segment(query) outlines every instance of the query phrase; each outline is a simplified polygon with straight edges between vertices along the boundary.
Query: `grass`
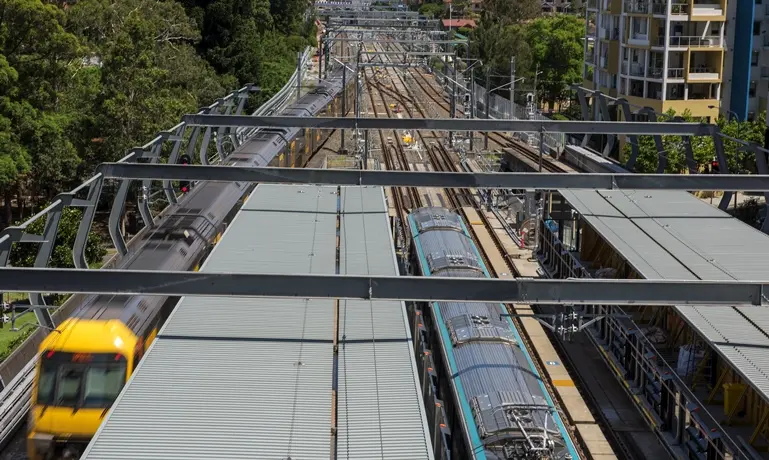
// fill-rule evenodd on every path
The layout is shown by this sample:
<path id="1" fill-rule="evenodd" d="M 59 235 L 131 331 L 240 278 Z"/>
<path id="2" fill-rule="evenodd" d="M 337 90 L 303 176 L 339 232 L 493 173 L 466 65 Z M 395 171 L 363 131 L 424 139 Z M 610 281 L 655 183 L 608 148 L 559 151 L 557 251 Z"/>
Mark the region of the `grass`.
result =
<path id="1" fill-rule="evenodd" d="M 23 337 L 25 337 L 36 328 L 32 326 L 28 326 L 18 331 L 11 331 L 11 323 L 5 323 L 0 331 L 0 362 L 6 357 L 23 341 Z M 15 327 L 20 328 L 26 324 L 37 324 L 37 320 L 35 316 L 34 312 L 28 312 L 15 318 Z"/>

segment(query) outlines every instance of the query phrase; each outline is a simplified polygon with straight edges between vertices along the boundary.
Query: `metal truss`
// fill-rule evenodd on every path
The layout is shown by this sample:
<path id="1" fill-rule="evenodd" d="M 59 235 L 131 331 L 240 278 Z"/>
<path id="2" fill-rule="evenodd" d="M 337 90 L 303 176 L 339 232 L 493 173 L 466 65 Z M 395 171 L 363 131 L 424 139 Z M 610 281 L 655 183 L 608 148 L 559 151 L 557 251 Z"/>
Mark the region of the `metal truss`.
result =
<path id="1" fill-rule="evenodd" d="M 364 50 L 359 53 L 363 55 L 376 56 L 392 56 L 415 57 L 440 56 L 454 56 L 456 52 L 444 52 L 438 51 L 434 52 L 428 51 L 369 51 Z"/>
<path id="2" fill-rule="evenodd" d="M 220 296 L 327 298 L 351 299 L 489 302 L 576 305 L 656 305 L 660 306 L 683 305 L 762 305 L 768 283 L 739 281 L 681 281 L 594 279 L 578 279 L 562 280 L 519 278 L 511 280 L 476 278 L 406 277 L 398 276 L 300 275 L 117 270 L 93 270 L 30 268 L 0 268 L 0 291 L 25 291 L 42 288 L 45 292 L 62 292 L 104 294 L 178 296 L 189 295 Z"/>
<path id="3" fill-rule="evenodd" d="M 338 17 L 329 18 L 327 25 L 331 27 L 356 26 L 379 26 L 390 27 L 398 29 L 415 28 L 426 28 L 431 27 L 437 29 L 440 23 L 440 20 L 418 18 L 398 19 L 374 18 Z"/>
<path id="4" fill-rule="evenodd" d="M 184 122 L 189 126 L 203 127 L 207 126 L 301 128 L 344 129 L 409 130 L 502 132 L 560 132 L 578 134 L 592 133 L 649 135 L 653 134 L 672 135 L 695 135 L 699 136 L 712 135 L 717 126 L 701 123 L 667 123 L 537 120 L 468 119 L 458 118 L 454 119 L 440 118 L 436 119 L 422 118 L 355 118 L 321 117 L 267 116 L 246 116 L 199 114 L 190 114 L 183 117 Z"/>
<path id="5" fill-rule="evenodd" d="M 368 36 L 379 34 L 384 34 L 405 39 L 410 36 L 414 40 L 414 35 L 426 37 L 431 40 L 435 37 L 446 37 L 448 32 L 440 30 L 431 30 L 413 29 L 409 30 L 397 29 L 373 29 L 369 28 L 361 29 L 352 28 L 355 26 L 342 25 L 337 28 L 328 27 L 325 40 L 335 40 L 337 36 L 343 34 L 347 36 L 352 35 L 357 37 Z"/>
<path id="6" fill-rule="evenodd" d="M 656 123 L 659 115 L 649 106 L 633 111 L 627 99 L 610 97 L 600 91 L 589 89 L 576 85 L 572 87 L 576 92 L 580 105 L 583 120 L 611 120 L 610 107 L 618 107 L 624 119 L 629 120 L 638 115 L 648 117 L 650 123 Z M 764 175 L 769 174 L 769 165 L 767 158 L 769 151 L 758 144 L 733 138 L 720 132 L 715 124 L 712 135 L 715 157 L 718 162 L 720 173 L 724 174 L 729 170 L 724 151 L 724 140 L 735 142 L 739 145 L 737 149 L 754 154 L 758 173 Z M 690 174 L 698 174 L 698 165 L 694 158 L 690 136 L 682 136 L 685 157 L 688 170 Z M 662 140 L 663 133 L 652 134 L 658 154 L 658 163 L 657 172 L 662 174 L 667 166 L 667 161 Z M 640 153 L 636 133 L 626 134 L 631 148 L 631 154 L 624 167 L 632 171 Z M 733 192 L 738 189 L 730 189 L 724 193 L 719 204 L 719 209 L 726 210 L 733 197 Z M 607 133 L 611 135 L 601 155 L 608 156 L 615 143 L 616 133 Z M 583 137 L 581 145 L 585 147 L 589 143 L 592 132 Z M 761 230 L 765 233 L 769 233 L 769 219 L 765 219 Z M 674 117 L 672 124 L 684 122 L 681 117 Z M 765 192 L 766 206 L 769 211 L 769 192 Z"/>
<path id="7" fill-rule="evenodd" d="M 329 15 L 330 20 L 372 19 L 407 19 L 416 20 L 421 19 L 425 20 L 429 18 L 416 11 L 391 11 L 369 10 L 341 10 L 337 9 L 335 15 Z"/>
<path id="8" fill-rule="evenodd" d="M 8 265 L 11 248 L 15 244 L 39 244 L 34 267 L 46 267 L 53 252 L 57 233 L 63 211 L 67 207 L 83 208 L 83 216 L 80 222 L 72 252 L 74 265 L 78 269 L 87 269 L 88 265 L 85 256 L 85 250 L 89 233 L 104 184 L 105 177 L 98 172 L 72 191 L 58 194 L 50 205 L 20 225 L 7 227 L 0 234 L 0 268 Z M 185 140 L 185 132 L 188 126 L 184 121 L 166 131 L 162 131 L 147 144 L 133 149 L 116 164 L 128 163 L 150 165 L 156 165 L 164 149 L 170 151 L 167 162 L 176 164 Z M 229 127 L 209 126 L 205 127 L 194 127 L 186 140 L 186 154 L 193 156 L 198 155 L 202 164 L 208 164 L 207 153 L 214 132 L 218 133 L 215 144 L 218 155 L 222 158 L 225 153 L 224 142 L 228 141 L 235 147 L 241 146 L 245 134 Z M 119 183 L 109 219 L 109 232 L 115 247 L 121 255 L 127 254 L 128 249 L 120 229 L 120 220 L 133 179 L 122 179 Z M 260 91 L 259 87 L 248 85 L 201 109 L 198 114 L 241 114 L 251 93 Z M 138 208 L 146 227 L 153 227 L 154 221 L 146 193 L 139 193 Z M 53 321 L 47 309 L 34 309 L 40 325 L 53 329 Z M 178 201 L 169 180 L 164 180 L 162 186 L 165 197 L 170 205 Z M 42 236 L 28 232 L 29 225 L 40 219 L 46 219 Z M 39 287 L 29 290 L 30 302 L 34 305 L 45 305 L 42 293 L 35 290 Z M 142 180 L 142 190 L 149 190 L 150 180 Z"/>
<path id="9" fill-rule="evenodd" d="M 427 41 L 423 40 L 403 39 L 395 38 L 393 39 L 377 40 L 378 43 L 385 45 L 392 44 L 413 45 L 417 45 L 425 47 L 433 45 L 447 45 L 452 46 L 456 45 L 467 44 L 469 40 L 447 40 L 439 39 Z M 325 38 L 323 43 L 328 42 L 361 42 L 360 38 L 341 37 Z"/>
<path id="10" fill-rule="evenodd" d="M 359 186 L 390 186 L 436 188 L 526 189 L 547 190 L 595 189 L 733 190 L 750 191 L 769 191 L 769 175 L 699 175 L 623 174 L 518 173 L 432 172 L 410 171 L 289 168 L 221 166 L 185 166 L 169 164 L 105 163 L 99 166 L 98 171 L 106 178 L 157 180 L 231 181 L 235 182 L 294 183 Z"/>

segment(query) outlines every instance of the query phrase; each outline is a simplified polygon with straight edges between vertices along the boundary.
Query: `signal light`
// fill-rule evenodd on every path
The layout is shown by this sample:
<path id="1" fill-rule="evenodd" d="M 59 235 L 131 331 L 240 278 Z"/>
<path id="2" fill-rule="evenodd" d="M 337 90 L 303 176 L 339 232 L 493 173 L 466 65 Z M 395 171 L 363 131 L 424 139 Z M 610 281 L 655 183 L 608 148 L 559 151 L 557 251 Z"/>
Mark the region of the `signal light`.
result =
<path id="1" fill-rule="evenodd" d="M 711 171 L 715 173 L 720 171 L 720 166 L 718 161 L 717 160 L 713 160 L 711 163 Z"/>
<path id="2" fill-rule="evenodd" d="M 183 154 L 179 159 L 179 164 L 183 165 L 187 165 L 191 164 L 191 158 L 188 154 Z M 180 181 L 179 183 L 182 193 L 186 193 L 185 194 L 189 191 L 190 187 L 190 182 L 188 181 Z"/>

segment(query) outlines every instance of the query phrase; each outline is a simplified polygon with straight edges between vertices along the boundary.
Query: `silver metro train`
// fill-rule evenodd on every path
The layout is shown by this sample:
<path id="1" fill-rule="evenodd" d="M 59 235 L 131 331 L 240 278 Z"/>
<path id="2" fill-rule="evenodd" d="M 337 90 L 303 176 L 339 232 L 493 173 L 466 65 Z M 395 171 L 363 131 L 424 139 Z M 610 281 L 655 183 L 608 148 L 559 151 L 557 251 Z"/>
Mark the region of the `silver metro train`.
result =
<path id="1" fill-rule="evenodd" d="M 578 455 L 566 429 L 517 330 L 502 304 L 450 302 L 432 302 L 410 307 L 416 347 L 425 400 L 438 459 L 512 460 L 579 459 Z M 480 278 L 491 276 L 461 217 L 448 209 L 436 207 L 415 209 L 408 217 L 412 245 L 410 265 L 421 276 Z"/>

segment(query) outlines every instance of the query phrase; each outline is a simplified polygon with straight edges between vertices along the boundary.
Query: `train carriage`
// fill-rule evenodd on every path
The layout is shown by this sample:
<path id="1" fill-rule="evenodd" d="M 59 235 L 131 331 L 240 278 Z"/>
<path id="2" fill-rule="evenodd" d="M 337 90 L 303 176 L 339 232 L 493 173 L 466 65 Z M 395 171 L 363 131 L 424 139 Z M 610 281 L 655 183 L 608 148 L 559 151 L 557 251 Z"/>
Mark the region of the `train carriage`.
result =
<path id="1" fill-rule="evenodd" d="M 432 302 L 412 309 L 412 322 L 416 324 L 422 319 L 425 332 L 414 334 L 420 346 L 431 350 L 435 367 L 433 382 L 444 407 L 449 433 L 442 458 L 505 460 L 578 458 L 575 448 L 515 327 L 501 304 L 452 302 Z M 489 277 L 489 273 L 462 219 L 456 213 L 444 208 L 430 207 L 413 210 L 408 219 L 412 242 L 411 265 L 421 276 L 462 277 Z"/>

